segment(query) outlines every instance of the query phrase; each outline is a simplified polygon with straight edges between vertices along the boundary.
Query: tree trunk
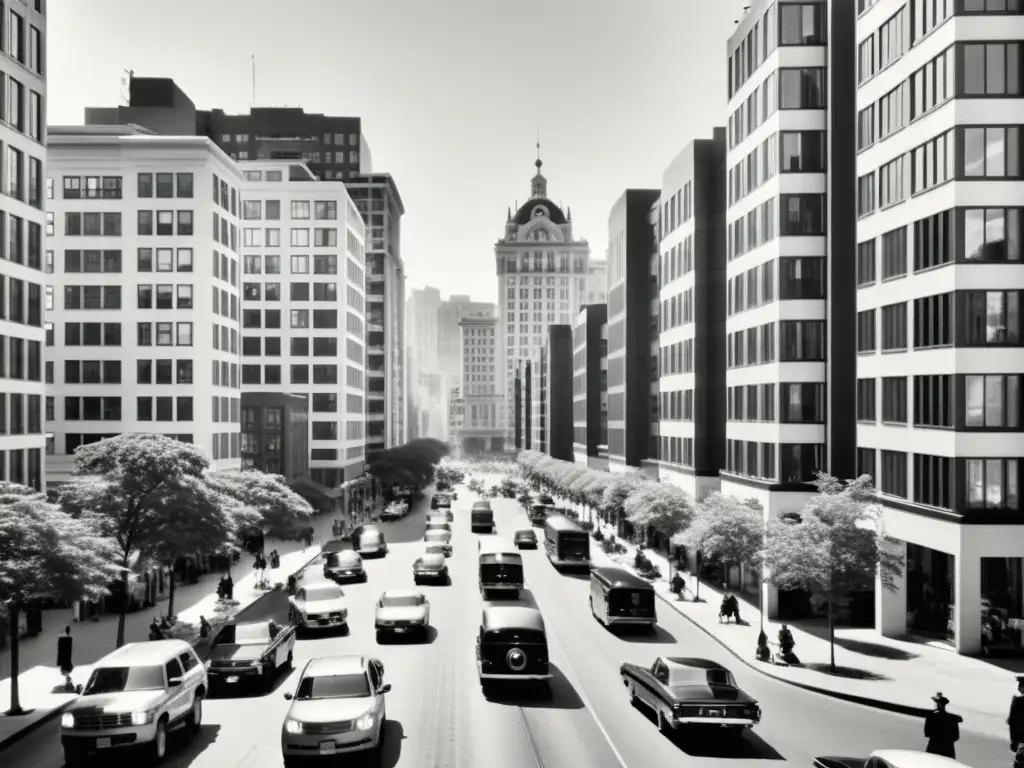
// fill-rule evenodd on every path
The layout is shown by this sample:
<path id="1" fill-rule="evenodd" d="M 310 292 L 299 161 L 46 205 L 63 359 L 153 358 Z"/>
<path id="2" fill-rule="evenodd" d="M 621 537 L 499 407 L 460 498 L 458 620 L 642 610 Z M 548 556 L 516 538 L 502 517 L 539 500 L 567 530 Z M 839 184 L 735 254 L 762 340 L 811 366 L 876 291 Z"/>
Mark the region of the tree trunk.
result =
<path id="1" fill-rule="evenodd" d="M 760 629 L 763 633 L 764 627 L 764 613 L 763 606 L 764 586 L 763 578 L 759 579 L 758 594 L 758 607 L 760 615 Z"/>
<path id="2" fill-rule="evenodd" d="M 7 715 L 15 716 L 25 714 L 20 704 L 19 681 L 19 664 L 20 660 L 19 647 L 19 625 L 20 605 L 16 597 L 9 602 L 8 607 L 10 650 L 10 663 L 11 669 L 10 708 L 6 711 Z"/>
<path id="3" fill-rule="evenodd" d="M 122 593 L 119 605 L 119 612 L 116 643 L 116 647 L 119 648 L 124 645 L 125 639 L 126 615 L 128 610 L 129 600 L 129 596 L 130 576 L 127 564 L 127 558 L 125 558 L 125 568 L 122 574 Z"/>
<path id="4" fill-rule="evenodd" d="M 830 646 L 830 669 L 834 674 L 836 669 L 835 656 L 834 618 L 833 607 L 833 602 L 831 597 L 828 602 L 828 619 Z"/>
<path id="5" fill-rule="evenodd" d="M 176 573 L 173 562 L 169 570 L 168 601 L 167 610 L 167 617 L 169 621 L 172 621 L 174 616 L 174 604 L 176 580 Z"/>

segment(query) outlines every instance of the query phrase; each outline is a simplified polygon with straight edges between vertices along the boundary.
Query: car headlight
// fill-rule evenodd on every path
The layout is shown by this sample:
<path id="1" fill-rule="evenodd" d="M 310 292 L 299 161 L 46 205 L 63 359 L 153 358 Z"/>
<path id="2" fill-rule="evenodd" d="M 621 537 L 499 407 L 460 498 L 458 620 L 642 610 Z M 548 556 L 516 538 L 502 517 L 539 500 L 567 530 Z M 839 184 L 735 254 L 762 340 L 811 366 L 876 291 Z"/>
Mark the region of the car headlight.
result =
<path id="1" fill-rule="evenodd" d="M 290 734 L 301 734 L 303 731 L 303 724 L 299 721 L 291 719 L 286 719 L 284 727 L 286 732 Z"/>
<path id="2" fill-rule="evenodd" d="M 368 713 L 360 717 L 356 722 L 356 726 L 358 730 L 366 731 L 371 729 L 373 726 L 375 721 L 372 713 Z"/>
<path id="3" fill-rule="evenodd" d="M 141 711 L 137 712 L 133 712 L 131 716 L 131 721 L 133 726 L 140 726 L 148 724 L 153 721 L 154 713 L 151 711 Z"/>
<path id="4" fill-rule="evenodd" d="M 64 713 L 61 718 L 61 728 L 73 729 L 75 726 L 75 716 L 70 713 Z"/>

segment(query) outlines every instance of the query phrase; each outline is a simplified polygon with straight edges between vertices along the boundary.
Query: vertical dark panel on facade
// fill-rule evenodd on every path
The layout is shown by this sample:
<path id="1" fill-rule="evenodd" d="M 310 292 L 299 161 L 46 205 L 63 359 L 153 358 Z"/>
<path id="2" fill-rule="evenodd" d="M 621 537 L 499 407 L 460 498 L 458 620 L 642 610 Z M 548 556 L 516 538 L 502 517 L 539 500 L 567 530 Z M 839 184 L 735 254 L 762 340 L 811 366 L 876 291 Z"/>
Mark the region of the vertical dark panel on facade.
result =
<path id="1" fill-rule="evenodd" d="M 827 267 L 828 291 L 826 328 L 828 336 L 827 369 L 828 373 L 827 464 L 831 473 L 842 479 L 856 476 L 856 409 L 850 405 L 856 402 L 857 354 L 850 330 L 855 328 L 857 307 L 856 252 L 857 248 L 856 193 L 856 156 L 857 96 L 856 73 L 857 50 L 855 37 L 857 9 L 855 0 L 834 0 L 828 4 L 829 13 L 828 174 L 828 250 Z"/>
<path id="2" fill-rule="evenodd" d="M 546 411 L 547 419 L 547 452 L 551 457 L 567 461 L 573 461 L 573 345 L 572 326 L 557 324 L 548 327 L 547 363 Z"/>
<path id="3" fill-rule="evenodd" d="M 601 443 L 601 356 L 602 328 L 607 324 L 607 304 L 599 304 L 587 306 L 586 390 L 587 394 L 587 456 L 598 456 L 598 447 Z"/>
<path id="4" fill-rule="evenodd" d="M 532 404 L 533 400 L 532 393 L 532 364 L 528 359 L 525 363 L 524 387 L 523 390 L 522 405 L 523 415 L 522 421 L 523 429 L 523 450 L 531 450 L 532 442 Z"/>
<path id="5" fill-rule="evenodd" d="M 515 448 L 518 453 L 523 448 L 521 431 L 522 421 L 521 407 L 522 397 L 521 387 L 522 385 L 520 371 L 517 369 L 514 382 L 514 403 L 513 407 L 514 413 L 514 434 Z"/>

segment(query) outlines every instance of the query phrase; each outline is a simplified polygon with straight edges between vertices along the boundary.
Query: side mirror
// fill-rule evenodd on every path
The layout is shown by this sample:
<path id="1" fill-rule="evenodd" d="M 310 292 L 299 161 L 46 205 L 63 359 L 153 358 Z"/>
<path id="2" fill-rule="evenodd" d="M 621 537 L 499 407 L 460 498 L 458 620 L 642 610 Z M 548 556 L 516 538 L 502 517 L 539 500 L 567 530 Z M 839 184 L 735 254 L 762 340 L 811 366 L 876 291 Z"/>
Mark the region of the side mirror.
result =
<path id="1" fill-rule="evenodd" d="M 177 687 L 181 686 L 182 682 L 182 678 L 178 677 L 173 678 L 169 678 L 168 683 L 169 687 Z"/>
<path id="2" fill-rule="evenodd" d="M 284 694 L 284 699 L 290 701 L 293 699 L 293 694 L 289 692 Z"/>
<path id="3" fill-rule="evenodd" d="M 383 694 L 390 692 L 392 687 L 391 684 L 384 684 L 379 688 L 378 693 Z"/>
<path id="4" fill-rule="evenodd" d="M 76 693 L 80 695 L 81 694 L 83 690 L 83 686 L 80 684 L 78 684 L 75 689 Z"/>

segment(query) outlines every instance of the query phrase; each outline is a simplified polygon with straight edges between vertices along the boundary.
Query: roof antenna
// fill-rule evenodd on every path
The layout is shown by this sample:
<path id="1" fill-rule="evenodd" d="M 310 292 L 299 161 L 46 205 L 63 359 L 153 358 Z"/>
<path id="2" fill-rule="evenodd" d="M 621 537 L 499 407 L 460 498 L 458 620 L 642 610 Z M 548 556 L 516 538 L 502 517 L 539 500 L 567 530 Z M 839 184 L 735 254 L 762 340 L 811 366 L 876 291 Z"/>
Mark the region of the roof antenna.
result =
<path id="1" fill-rule="evenodd" d="M 537 158 L 535 162 L 536 169 L 539 175 L 541 171 L 542 161 L 540 155 L 540 142 L 539 123 L 537 126 L 537 136 L 536 140 Z"/>

